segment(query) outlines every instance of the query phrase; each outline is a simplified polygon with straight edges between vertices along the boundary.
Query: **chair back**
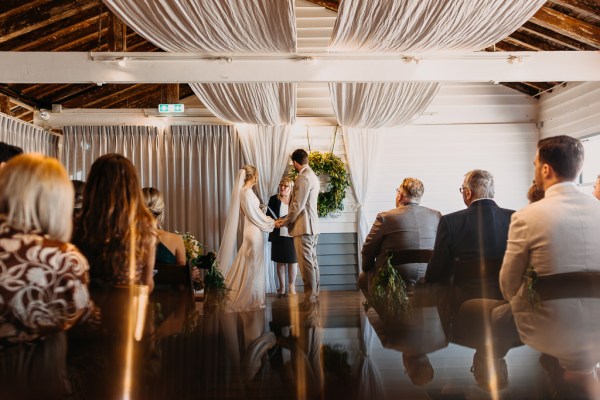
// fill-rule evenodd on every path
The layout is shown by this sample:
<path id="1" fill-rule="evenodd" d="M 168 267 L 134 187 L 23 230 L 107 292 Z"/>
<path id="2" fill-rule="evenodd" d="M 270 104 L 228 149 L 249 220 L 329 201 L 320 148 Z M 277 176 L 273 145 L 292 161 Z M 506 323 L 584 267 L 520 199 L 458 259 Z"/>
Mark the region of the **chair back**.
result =
<path id="1" fill-rule="evenodd" d="M 499 274 L 502 263 L 502 259 L 474 259 L 472 260 L 458 260 L 454 262 L 453 286 L 461 289 L 468 298 L 478 298 L 503 299 L 499 287 Z"/>
<path id="2" fill-rule="evenodd" d="M 582 271 L 578 272 L 564 273 L 549 275 L 537 276 L 533 284 L 533 289 L 541 302 L 560 299 L 579 298 L 600 298 L 600 272 L 588 271 Z M 524 296 L 527 290 L 523 290 Z"/>
<path id="3" fill-rule="evenodd" d="M 391 263 L 393 266 L 414 263 L 428 263 L 433 253 L 433 249 L 408 249 L 404 250 L 391 251 L 387 254 L 392 256 Z"/>
<path id="4" fill-rule="evenodd" d="M 183 290 L 190 293 L 192 300 L 194 300 L 194 294 L 191 270 L 191 266 L 187 264 L 183 265 L 171 264 L 165 264 L 157 263 L 155 266 L 154 282 L 156 286 L 172 286 L 179 287 L 183 286 Z"/>

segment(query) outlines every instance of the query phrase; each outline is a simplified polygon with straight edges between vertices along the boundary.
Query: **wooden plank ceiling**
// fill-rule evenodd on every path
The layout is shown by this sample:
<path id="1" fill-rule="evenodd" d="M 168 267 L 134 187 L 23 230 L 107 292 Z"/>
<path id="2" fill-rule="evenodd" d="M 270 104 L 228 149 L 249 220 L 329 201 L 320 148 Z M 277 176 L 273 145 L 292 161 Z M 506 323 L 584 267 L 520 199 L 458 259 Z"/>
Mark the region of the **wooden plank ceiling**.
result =
<path id="1" fill-rule="evenodd" d="M 2 0 L 0 4 L 0 51 L 161 51 L 156 47 L 138 35 L 111 14 L 101 0 Z M 173 102 L 192 95 L 192 91 L 188 85 L 126 84 L 107 84 L 100 86 L 92 84 L 0 84 L 0 110 L 26 121 L 33 121 L 32 109 L 51 109 L 52 104 L 59 104 L 66 108 L 153 108 L 162 102 Z M 511 35 L 485 51 L 579 51 L 600 50 L 600 3 L 596 0 L 550 0 L 527 22 Z M 533 96 L 549 90 L 562 82 L 505 82 L 504 85 Z M 308 0 L 316 4 L 337 12 L 340 0 Z"/>

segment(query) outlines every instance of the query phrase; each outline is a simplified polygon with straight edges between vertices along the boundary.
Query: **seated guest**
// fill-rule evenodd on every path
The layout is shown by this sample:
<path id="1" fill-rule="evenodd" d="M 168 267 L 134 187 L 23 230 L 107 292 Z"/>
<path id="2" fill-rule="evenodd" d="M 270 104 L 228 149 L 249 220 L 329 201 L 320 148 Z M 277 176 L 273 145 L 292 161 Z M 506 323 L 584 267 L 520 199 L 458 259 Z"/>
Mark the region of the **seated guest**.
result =
<path id="1" fill-rule="evenodd" d="M 389 251 L 425 249 L 432 249 L 434 244 L 438 224 L 441 216 L 440 212 L 419 205 L 424 192 L 424 186 L 420 180 L 413 178 L 405 178 L 396 192 L 396 208 L 378 214 L 362 248 L 362 272 L 359 278 L 359 286 L 366 295 L 371 280 L 378 269 L 386 264 Z M 425 275 L 427 263 L 412 263 L 394 266 L 400 273 L 403 279 L 409 284 L 414 284 Z"/>
<path id="2" fill-rule="evenodd" d="M 175 264 L 182 265 L 186 264 L 186 258 L 185 247 L 183 239 L 180 235 L 162 230 L 162 226 L 164 221 L 164 210 L 165 206 L 163 197 L 160 191 L 152 187 L 148 187 L 142 189 L 145 204 L 148 209 L 156 219 L 158 229 L 156 230 L 158 238 L 158 242 L 156 250 L 156 263 L 165 264 Z"/>
<path id="3" fill-rule="evenodd" d="M 0 349 L 14 343 L 31 341 L 42 338 L 51 333 L 63 331 L 89 316 L 94 309 L 87 288 L 89 267 L 86 259 L 75 247 L 67 242 L 71 235 L 73 190 L 65 170 L 56 159 L 32 154 L 18 156 L 9 161 L 0 174 L 0 258 L 2 266 L 0 273 Z"/>
<path id="4" fill-rule="evenodd" d="M 538 201 L 544 198 L 544 191 L 537 186 L 534 180 L 530 187 L 528 191 L 527 196 L 529 203 L 533 203 Z"/>
<path id="5" fill-rule="evenodd" d="M 0 169 L 12 158 L 23 153 L 23 150 L 19 147 L 15 146 L 2 142 L 0 142 Z"/>
<path id="6" fill-rule="evenodd" d="M 600 176 L 599 174 L 594 185 L 592 194 L 596 199 L 600 200 Z"/>
<path id="7" fill-rule="evenodd" d="M 455 273 L 455 265 L 461 262 L 478 260 L 483 261 L 496 260 L 499 265 L 505 253 L 510 217 L 514 211 L 501 208 L 493 201 L 494 193 L 494 184 L 493 177 L 489 172 L 482 170 L 472 170 L 465 175 L 463 186 L 459 189 L 467 209 L 448 214 L 442 217 L 438 227 L 433 254 L 428 266 L 425 278 L 427 282 L 450 282 Z M 494 275 L 493 282 L 489 282 L 494 288 L 492 297 L 500 297 L 498 287 L 498 278 Z M 474 297 L 487 297 L 476 293 Z M 478 277 L 474 277 L 476 287 Z"/>
<path id="8" fill-rule="evenodd" d="M 564 379 L 588 388 L 588 384 L 597 385 L 593 378 L 595 364 L 600 361 L 600 343 L 597 336 L 600 331 L 600 296 L 596 278 L 600 272 L 600 247 L 597 242 L 600 237 L 600 203 L 594 198 L 580 192 L 577 187 L 576 180 L 582 168 L 584 159 L 584 148 L 579 140 L 566 136 L 558 136 L 539 140 L 535 163 L 535 179 L 537 185 L 545 190 L 545 198 L 524 208 L 513 215 L 508 236 L 508 243 L 500 275 L 501 291 L 509 303 L 522 341 L 536 350 L 557 358 L 564 371 Z M 537 275 L 532 285 L 526 276 L 533 274 L 531 270 Z M 599 393 L 591 394 L 587 398 L 598 398 Z M 545 292 L 550 298 L 543 298 Z"/>
<path id="9" fill-rule="evenodd" d="M 138 285 L 147 285 L 152 291 L 155 259 L 156 236 L 154 219 L 144 204 L 136 170 L 128 159 L 118 154 L 108 154 L 98 158 L 92 165 L 85 187 L 81 214 L 75 226 L 73 241 L 87 257 L 90 263 L 90 274 L 93 282 L 103 287 Z"/>
<path id="10" fill-rule="evenodd" d="M 78 217 L 81 211 L 83 200 L 83 193 L 85 185 L 85 182 L 78 180 L 71 180 L 74 190 L 74 196 L 73 215 L 74 221 Z"/>

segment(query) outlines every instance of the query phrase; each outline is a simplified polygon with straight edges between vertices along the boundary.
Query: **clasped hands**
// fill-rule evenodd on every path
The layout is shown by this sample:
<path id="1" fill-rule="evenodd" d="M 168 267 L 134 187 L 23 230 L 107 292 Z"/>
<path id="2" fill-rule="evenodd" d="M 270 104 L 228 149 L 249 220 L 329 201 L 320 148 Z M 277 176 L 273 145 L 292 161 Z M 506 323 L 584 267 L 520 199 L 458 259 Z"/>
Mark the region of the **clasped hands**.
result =
<path id="1" fill-rule="evenodd" d="M 277 218 L 279 219 L 275 220 L 275 228 L 279 229 L 280 228 L 284 225 L 283 224 L 284 219 L 282 218 Z"/>

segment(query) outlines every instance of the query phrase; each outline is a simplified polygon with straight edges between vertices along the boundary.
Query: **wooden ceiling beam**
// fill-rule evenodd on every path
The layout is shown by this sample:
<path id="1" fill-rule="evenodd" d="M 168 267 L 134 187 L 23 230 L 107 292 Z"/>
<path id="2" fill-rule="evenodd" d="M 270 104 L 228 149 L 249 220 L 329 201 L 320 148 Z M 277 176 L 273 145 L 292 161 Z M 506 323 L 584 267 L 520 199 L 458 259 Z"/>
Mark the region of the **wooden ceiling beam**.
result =
<path id="1" fill-rule="evenodd" d="M 103 4 L 95 1 L 77 2 L 70 0 L 56 0 L 43 4 L 22 14 L 17 18 L 11 18 L 4 21 L 0 26 L 0 44 L 15 37 L 28 33 L 59 21 L 81 13 L 91 8 L 99 8 Z"/>
<path id="2" fill-rule="evenodd" d="M 590 46 L 586 44 L 570 38 L 530 22 L 526 22 L 524 25 L 519 28 L 519 31 L 528 33 L 532 35 L 537 36 L 565 47 L 572 50 L 587 51 L 592 51 L 597 49 L 594 46 Z"/>
<path id="3" fill-rule="evenodd" d="M 24 94 L 10 85 L 4 84 L 0 84 L 0 92 L 29 106 L 40 109 L 41 108 L 51 108 L 51 103 L 47 103 L 40 100 Z"/>
<path id="4" fill-rule="evenodd" d="M 323 7 L 332 11 L 338 12 L 339 6 L 339 0 L 306 0 L 309 2 L 319 6 Z"/>
<path id="5" fill-rule="evenodd" d="M 600 28 L 559 12 L 543 5 L 529 21 L 540 26 L 576 40 L 583 42 L 600 50 Z"/>
<path id="6" fill-rule="evenodd" d="M 0 44 L 0 50 L 7 51 L 48 51 L 53 50 L 67 43 L 73 42 L 83 35 L 87 35 L 91 33 L 95 33 L 97 39 L 98 31 L 99 17 L 102 18 L 101 25 L 106 27 L 108 24 L 108 15 L 106 12 L 100 15 L 94 8 L 86 11 L 79 15 L 58 21 L 54 24 L 48 25 Z"/>
<path id="7" fill-rule="evenodd" d="M 162 94 L 163 90 L 162 85 L 144 85 L 147 87 L 141 88 L 130 96 L 124 99 L 121 97 L 104 108 L 157 108 L 158 104 L 162 102 Z"/>
<path id="8" fill-rule="evenodd" d="M 95 108 L 131 108 L 130 103 L 132 103 L 140 98 L 148 98 L 157 92 L 159 97 L 162 90 L 162 85 L 146 84 L 139 84 L 137 85 L 118 85 L 124 88 L 123 89 L 99 100 L 98 102 L 90 103 L 89 106 Z"/>
<path id="9" fill-rule="evenodd" d="M 539 92 L 537 89 L 530 86 L 524 83 L 514 82 L 501 82 L 502 85 L 518 91 L 523 93 L 529 96 L 534 96 L 538 94 Z"/>
<path id="10" fill-rule="evenodd" d="M 0 113 L 3 113 L 8 115 L 12 115 L 11 110 L 10 104 L 10 100 L 8 96 L 1 94 L 0 95 Z"/>
<path id="11" fill-rule="evenodd" d="M 35 0 L 24 2 L 21 0 L 4 0 L 0 2 L 0 22 L 4 21 L 17 15 L 22 14 L 49 1 L 50 0 Z"/>
<path id="12" fill-rule="evenodd" d="M 504 40 L 508 42 L 517 43 L 524 48 L 529 50 L 540 51 L 557 51 L 572 50 L 572 48 L 570 47 L 563 46 L 555 42 L 542 38 L 535 36 L 530 33 L 526 31 L 522 31 L 519 29 Z"/>
<path id="13" fill-rule="evenodd" d="M 587 20 L 595 21 L 600 24 L 600 3 L 596 0 L 551 0 L 546 3 L 550 5 L 555 4 L 569 10 L 573 12 Z"/>
<path id="14" fill-rule="evenodd" d="M 105 84 L 105 85 L 93 87 L 82 95 L 62 103 L 63 106 L 67 108 L 78 108 L 83 106 L 87 107 L 102 108 L 98 105 L 114 96 L 126 96 L 129 92 L 138 88 L 144 84 Z"/>
<path id="15" fill-rule="evenodd" d="M 122 52 L 126 50 L 127 32 L 127 28 L 126 24 L 113 13 L 109 11 L 108 26 L 108 37 L 107 35 L 108 51 Z"/>

